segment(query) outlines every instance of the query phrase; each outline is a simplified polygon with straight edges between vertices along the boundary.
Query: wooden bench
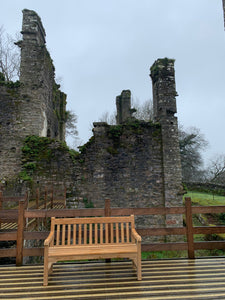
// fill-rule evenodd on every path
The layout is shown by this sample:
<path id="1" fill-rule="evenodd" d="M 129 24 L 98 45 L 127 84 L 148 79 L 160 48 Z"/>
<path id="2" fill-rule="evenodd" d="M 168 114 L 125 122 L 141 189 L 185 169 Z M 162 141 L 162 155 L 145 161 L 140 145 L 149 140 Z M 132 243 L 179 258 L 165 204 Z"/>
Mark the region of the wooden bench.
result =
<path id="1" fill-rule="evenodd" d="M 127 258 L 132 260 L 133 264 L 137 271 L 137 279 L 142 280 L 141 267 L 141 238 L 135 230 L 134 215 L 125 217 L 101 217 L 79 218 L 51 218 L 51 231 L 44 243 L 44 280 L 43 285 L 48 286 L 48 274 L 52 271 L 53 263 L 59 261 L 72 260 L 95 259 Z"/>

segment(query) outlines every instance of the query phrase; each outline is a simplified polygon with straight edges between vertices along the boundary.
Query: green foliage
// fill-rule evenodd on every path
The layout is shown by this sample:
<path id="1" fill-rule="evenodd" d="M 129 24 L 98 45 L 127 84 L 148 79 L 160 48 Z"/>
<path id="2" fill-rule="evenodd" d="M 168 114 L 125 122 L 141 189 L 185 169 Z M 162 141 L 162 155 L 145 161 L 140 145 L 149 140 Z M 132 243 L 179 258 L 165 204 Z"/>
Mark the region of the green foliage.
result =
<path id="1" fill-rule="evenodd" d="M 0 74 L 0 83 L 4 83 L 5 81 L 5 77 L 3 73 L 1 71 Z"/>
<path id="2" fill-rule="evenodd" d="M 48 160 L 51 158 L 52 152 L 48 147 L 54 140 L 51 139 L 47 137 L 31 136 L 29 136 L 25 139 L 24 144 L 24 145 L 22 149 L 23 157 L 23 161 L 26 162 L 35 161 L 39 161 L 43 159 L 47 159 Z"/>
<path id="3" fill-rule="evenodd" d="M 19 88 L 21 85 L 20 81 L 17 80 L 16 82 L 10 81 L 6 82 L 6 84 L 5 85 L 9 88 Z"/>
<path id="4" fill-rule="evenodd" d="M 79 156 L 79 152 L 77 152 L 77 151 L 73 149 L 69 149 L 69 147 L 67 146 L 69 153 L 74 163 L 75 161 Z"/>
<path id="5" fill-rule="evenodd" d="M 113 139 L 117 138 L 115 139 L 117 139 L 121 136 L 123 132 L 123 128 L 122 125 L 111 125 L 109 128 L 108 132 L 108 136 Z"/>
<path id="6" fill-rule="evenodd" d="M 36 170 L 36 163 L 32 162 L 31 162 L 24 164 L 24 166 L 23 167 L 28 170 L 34 170 L 32 171 Z"/>
<path id="7" fill-rule="evenodd" d="M 147 252 L 142 252 L 142 259 L 144 260 L 159 259 L 178 258 L 187 257 L 187 251 L 145 251 Z"/>
<path id="8" fill-rule="evenodd" d="M 19 178 L 24 181 L 31 181 L 32 180 L 31 176 L 27 173 L 27 170 L 22 170 L 19 174 Z"/>
<path id="9" fill-rule="evenodd" d="M 106 149 L 108 153 L 112 154 L 113 155 L 114 155 L 118 154 L 118 150 L 115 148 L 111 146 L 108 146 L 110 147 L 106 147 L 108 148 Z"/>
<path id="10" fill-rule="evenodd" d="M 153 80 L 153 82 L 157 81 L 159 76 L 167 76 L 171 74 L 167 68 L 169 63 L 176 61 L 173 59 L 169 59 L 166 57 L 163 59 L 159 59 L 154 63 L 150 69 L 151 71 L 151 76 Z"/>
<path id="11" fill-rule="evenodd" d="M 54 159 L 56 149 L 62 153 L 69 153 L 70 156 L 73 162 L 77 162 L 77 158 L 79 157 L 80 153 L 68 147 L 65 142 L 57 142 L 53 139 L 46 137 L 32 136 L 28 136 L 25 140 L 22 149 L 22 162 L 23 164 L 22 171 L 19 175 L 19 178 L 25 181 L 30 181 L 32 176 L 35 171 L 39 173 L 43 171 L 42 163 L 50 163 L 52 159 Z"/>
<path id="12" fill-rule="evenodd" d="M 144 124 L 143 121 L 136 119 L 128 119 L 124 126 L 125 126 L 125 128 L 129 130 L 133 133 L 136 134 L 140 134 L 142 133 L 145 126 L 148 126 L 148 123 Z"/>
<path id="13" fill-rule="evenodd" d="M 90 203 L 87 198 L 83 198 L 83 203 L 85 204 L 85 208 L 94 208 L 94 204 L 90 201 Z"/>
<path id="14" fill-rule="evenodd" d="M 7 88 L 12 89 L 16 89 L 20 87 L 21 85 L 20 81 L 18 81 L 18 80 L 14 82 L 12 81 L 5 81 L 5 79 L 4 74 L 0 72 L 0 85 L 6 86 Z"/>
<path id="15" fill-rule="evenodd" d="M 95 138 L 96 137 L 92 136 L 87 143 L 82 146 L 79 146 L 78 148 L 81 154 L 85 154 L 87 149 L 94 143 L 95 139 Z"/>

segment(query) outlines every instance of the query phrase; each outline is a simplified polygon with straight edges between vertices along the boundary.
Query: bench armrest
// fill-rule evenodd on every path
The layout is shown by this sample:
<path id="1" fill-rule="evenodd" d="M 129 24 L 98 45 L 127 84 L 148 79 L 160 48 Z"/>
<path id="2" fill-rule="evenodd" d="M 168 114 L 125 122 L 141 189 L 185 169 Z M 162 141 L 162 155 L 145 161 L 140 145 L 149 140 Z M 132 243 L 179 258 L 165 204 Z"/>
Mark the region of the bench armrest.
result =
<path id="1" fill-rule="evenodd" d="M 133 227 L 131 233 L 134 238 L 139 242 L 141 242 L 141 237 Z"/>
<path id="2" fill-rule="evenodd" d="M 52 241 L 54 237 L 54 231 L 51 231 L 47 238 L 46 238 L 44 242 L 44 246 L 50 246 L 50 244 Z"/>

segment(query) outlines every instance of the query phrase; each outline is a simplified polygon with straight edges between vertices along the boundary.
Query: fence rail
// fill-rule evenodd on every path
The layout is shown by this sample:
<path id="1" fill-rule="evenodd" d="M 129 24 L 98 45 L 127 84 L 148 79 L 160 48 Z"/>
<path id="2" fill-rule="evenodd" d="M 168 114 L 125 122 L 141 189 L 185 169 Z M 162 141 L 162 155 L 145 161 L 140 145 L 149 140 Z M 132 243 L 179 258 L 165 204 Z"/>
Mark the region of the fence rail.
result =
<path id="1" fill-rule="evenodd" d="M 17 231 L 9 231 L 5 232 L 0 230 L 0 241 L 16 241 L 16 248 L 8 249 L 1 249 L 0 257 L 16 257 L 16 264 L 21 266 L 24 256 L 43 256 L 43 247 L 31 248 L 24 248 L 24 241 L 29 240 L 43 240 L 48 236 L 49 232 L 47 231 L 33 231 L 31 232 L 26 230 L 26 219 L 44 219 L 52 217 L 76 217 L 99 216 L 118 216 L 134 214 L 135 215 L 165 215 L 180 214 L 184 215 L 186 222 L 186 226 L 182 227 L 160 228 L 137 228 L 138 233 L 143 237 L 150 236 L 166 236 L 181 235 L 185 236 L 187 241 L 183 242 L 157 243 L 142 243 L 142 251 L 166 251 L 170 250 L 174 251 L 183 250 L 187 250 L 189 258 L 195 258 L 195 250 L 204 249 L 225 249 L 225 241 L 206 241 L 198 242 L 194 241 L 194 234 L 212 234 L 225 233 L 225 226 L 215 226 L 211 227 L 203 226 L 193 227 L 193 214 L 212 213 L 220 213 L 225 212 L 225 206 L 192 207 L 190 198 L 185 198 L 185 207 L 177 207 L 137 208 L 112 208 L 110 205 L 110 199 L 105 199 L 105 208 L 73 209 L 27 209 L 26 196 L 23 200 L 19 199 L 18 210 L 0 210 L 0 225 L 3 220 L 16 220 L 18 225 L 17 227 Z M 2 196 L 0 193 L 0 199 Z"/>

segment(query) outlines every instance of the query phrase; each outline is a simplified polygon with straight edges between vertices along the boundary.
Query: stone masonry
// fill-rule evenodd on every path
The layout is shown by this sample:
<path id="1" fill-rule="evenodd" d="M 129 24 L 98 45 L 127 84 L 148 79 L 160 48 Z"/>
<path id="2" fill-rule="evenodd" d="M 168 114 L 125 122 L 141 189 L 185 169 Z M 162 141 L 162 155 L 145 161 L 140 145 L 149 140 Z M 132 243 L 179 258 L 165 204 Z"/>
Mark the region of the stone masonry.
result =
<path id="1" fill-rule="evenodd" d="M 21 48 L 20 81 L 15 83 L 9 83 L 2 80 L 0 84 L 0 167 L 1 171 L 0 176 L 0 180 L 4 180 L 18 174 L 21 168 L 21 149 L 25 136 L 34 135 L 46 137 L 47 136 L 61 141 L 65 141 L 65 117 L 66 95 L 59 90 L 59 85 L 56 84 L 54 78 L 54 66 L 45 45 L 45 31 L 42 25 L 40 17 L 33 11 L 25 9 L 23 12 L 23 21 L 22 30 L 23 40 L 16 43 Z"/>
<path id="2" fill-rule="evenodd" d="M 166 59 L 158 59 L 151 68 L 151 76 L 153 88 L 153 97 L 154 119 L 155 122 L 159 122 L 161 126 L 162 150 L 163 187 L 164 199 L 164 205 L 167 207 L 182 205 L 182 196 L 183 192 L 180 153 L 179 147 L 178 130 L 177 117 L 174 115 L 177 113 L 176 102 L 176 98 L 177 94 L 175 84 L 174 60 L 165 58 Z M 181 222 L 180 216 L 167 216 L 167 224 L 172 226 Z"/>

